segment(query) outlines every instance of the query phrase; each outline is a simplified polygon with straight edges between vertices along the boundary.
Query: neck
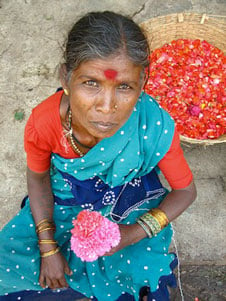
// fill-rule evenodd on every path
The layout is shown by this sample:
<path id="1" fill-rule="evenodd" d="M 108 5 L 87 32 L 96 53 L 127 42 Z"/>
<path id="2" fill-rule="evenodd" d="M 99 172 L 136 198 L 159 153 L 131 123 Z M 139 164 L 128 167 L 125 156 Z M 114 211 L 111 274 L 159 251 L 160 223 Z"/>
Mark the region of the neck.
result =
<path id="1" fill-rule="evenodd" d="M 73 138 L 77 144 L 81 147 L 86 149 L 90 149 L 98 143 L 99 141 L 93 137 L 87 137 L 86 139 L 82 138 L 86 136 L 81 134 L 83 133 L 82 132 L 77 130 L 76 128 L 76 124 L 73 121 L 72 115 L 72 111 L 71 110 L 69 105 L 67 113 L 68 117 L 68 126 L 70 131 L 72 128 L 72 132 Z"/>

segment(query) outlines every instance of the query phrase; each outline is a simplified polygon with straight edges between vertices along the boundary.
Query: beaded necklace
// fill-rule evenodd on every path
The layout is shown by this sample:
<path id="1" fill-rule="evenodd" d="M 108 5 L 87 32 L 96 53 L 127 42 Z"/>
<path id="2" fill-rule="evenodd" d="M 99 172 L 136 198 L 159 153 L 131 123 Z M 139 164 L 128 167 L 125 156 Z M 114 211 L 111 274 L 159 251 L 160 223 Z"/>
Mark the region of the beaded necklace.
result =
<path id="1" fill-rule="evenodd" d="M 73 137 L 73 130 L 71 126 L 72 120 L 72 113 L 70 108 L 69 106 L 68 116 L 68 120 L 69 132 L 69 136 L 70 142 L 74 150 L 77 154 L 79 154 L 80 157 L 84 156 L 84 154 L 78 147 L 75 143 Z"/>
<path id="2" fill-rule="evenodd" d="M 72 134 L 73 140 L 77 143 L 75 144 L 79 144 L 81 147 L 85 148 L 90 149 L 93 147 L 90 147 L 86 145 L 85 145 L 78 140 L 74 135 L 72 132 Z M 66 116 L 69 114 L 70 106 L 69 106 L 67 110 L 67 114 L 66 112 L 67 115 Z"/>

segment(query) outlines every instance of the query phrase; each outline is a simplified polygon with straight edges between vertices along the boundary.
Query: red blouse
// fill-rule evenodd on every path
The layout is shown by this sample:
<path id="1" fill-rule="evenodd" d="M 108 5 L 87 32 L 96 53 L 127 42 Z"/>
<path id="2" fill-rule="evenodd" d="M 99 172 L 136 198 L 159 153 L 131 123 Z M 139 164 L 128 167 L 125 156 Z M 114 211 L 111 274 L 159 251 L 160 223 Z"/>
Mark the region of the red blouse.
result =
<path id="1" fill-rule="evenodd" d="M 62 90 L 49 97 L 32 110 L 32 113 L 29 118 L 25 128 L 24 143 L 25 150 L 27 154 L 27 166 L 33 171 L 39 173 L 46 171 L 50 166 L 50 159 L 51 153 L 56 153 L 65 158 L 73 158 L 80 157 L 73 150 L 64 135 L 59 112 L 61 99 L 63 92 Z M 170 149 L 158 165 L 172 189 L 181 189 L 186 187 L 191 183 L 193 176 L 189 167 L 184 157 L 183 152 L 180 146 L 180 141 L 178 133 L 175 131 L 174 137 Z"/>

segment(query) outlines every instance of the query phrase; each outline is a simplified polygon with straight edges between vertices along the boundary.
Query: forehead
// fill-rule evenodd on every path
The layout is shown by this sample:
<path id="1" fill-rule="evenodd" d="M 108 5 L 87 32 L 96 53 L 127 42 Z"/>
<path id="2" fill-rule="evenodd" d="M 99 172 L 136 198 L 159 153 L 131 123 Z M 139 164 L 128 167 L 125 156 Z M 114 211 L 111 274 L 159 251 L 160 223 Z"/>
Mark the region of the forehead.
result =
<path id="1" fill-rule="evenodd" d="M 119 80 L 125 78 L 131 78 L 136 79 L 134 78 L 139 78 L 142 70 L 142 67 L 134 64 L 128 57 L 128 56 L 122 54 L 115 56 L 111 56 L 105 59 L 102 59 L 98 58 L 86 61 L 80 64 L 78 68 L 74 71 L 75 75 L 83 75 L 83 74 L 91 76 L 99 76 L 104 77 L 107 79 L 115 79 Z"/>

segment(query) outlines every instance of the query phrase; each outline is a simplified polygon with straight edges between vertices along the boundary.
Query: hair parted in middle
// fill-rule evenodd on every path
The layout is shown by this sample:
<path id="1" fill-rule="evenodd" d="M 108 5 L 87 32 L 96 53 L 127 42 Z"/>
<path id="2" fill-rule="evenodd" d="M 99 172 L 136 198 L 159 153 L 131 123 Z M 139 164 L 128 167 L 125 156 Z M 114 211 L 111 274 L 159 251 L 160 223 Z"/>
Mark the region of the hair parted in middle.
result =
<path id="1" fill-rule="evenodd" d="M 64 56 L 67 73 L 70 78 L 71 74 L 82 62 L 97 58 L 105 59 L 112 55 L 126 54 L 131 61 L 136 65 L 142 66 L 143 70 L 149 65 L 149 46 L 146 37 L 140 28 L 132 19 L 116 13 L 108 11 L 102 12 L 93 12 L 89 13 L 77 21 L 72 28 L 68 35 Z"/>

